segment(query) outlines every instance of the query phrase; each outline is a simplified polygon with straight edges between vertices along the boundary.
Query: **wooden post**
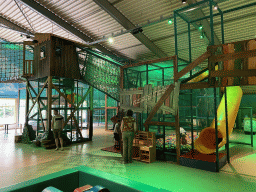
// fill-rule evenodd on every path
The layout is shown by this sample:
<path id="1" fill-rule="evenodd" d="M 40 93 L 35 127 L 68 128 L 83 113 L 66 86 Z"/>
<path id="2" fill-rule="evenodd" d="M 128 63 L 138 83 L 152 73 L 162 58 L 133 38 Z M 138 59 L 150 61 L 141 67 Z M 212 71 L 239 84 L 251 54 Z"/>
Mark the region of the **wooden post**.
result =
<path id="1" fill-rule="evenodd" d="M 25 49 L 26 47 L 24 46 L 26 46 L 24 42 L 23 44 L 23 75 L 25 75 L 26 74 L 25 69 L 26 69 L 25 64 L 25 51 L 26 53 Z"/>
<path id="2" fill-rule="evenodd" d="M 90 116 L 89 123 L 89 138 L 90 142 L 92 140 L 93 132 L 93 87 L 90 92 L 90 97 L 89 101 L 90 99 L 89 110 L 89 116 L 90 114 L 89 118 Z"/>
<path id="3" fill-rule="evenodd" d="M 177 159 L 177 163 L 180 164 L 180 152 L 181 144 L 180 133 L 179 116 L 179 108 L 178 106 L 177 112 L 175 116 L 175 122 L 176 138 L 176 149 Z M 178 75 L 178 60 L 177 55 L 176 55 L 173 61 L 174 67 L 174 81 L 177 82 L 179 78 Z"/>
<path id="4" fill-rule="evenodd" d="M 28 121 L 29 117 L 28 113 L 29 111 L 29 96 L 28 85 L 29 83 L 27 79 L 26 93 L 26 104 L 25 113 L 26 111 L 25 125 L 28 125 Z"/>
<path id="5" fill-rule="evenodd" d="M 108 130 L 108 122 L 107 119 L 108 121 L 107 116 L 107 96 L 105 93 L 105 131 Z"/>
<path id="6" fill-rule="evenodd" d="M 124 70 L 121 66 L 120 69 L 120 89 L 123 89 L 123 85 L 124 75 Z"/>
<path id="7" fill-rule="evenodd" d="M 173 66 L 174 74 L 174 81 L 177 81 L 178 79 L 178 75 L 177 77 L 178 73 L 178 64 L 177 55 L 176 55 L 173 60 L 173 64 L 174 68 Z"/>
<path id="8" fill-rule="evenodd" d="M 177 163 L 180 164 L 180 151 L 181 145 L 180 132 L 179 117 L 179 110 L 178 108 L 177 113 L 175 116 L 175 121 L 176 137 L 176 147 L 177 159 Z"/>
<path id="9" fill-rule="evenodd" d="M 47 131 L 49 131 L 50 133 L 51 127 L 51 114 L 52 98 L 52 76 L 49 76 L 48 79 L 48 83 L 47 98 L 48 98 L 47 103 Z"/>

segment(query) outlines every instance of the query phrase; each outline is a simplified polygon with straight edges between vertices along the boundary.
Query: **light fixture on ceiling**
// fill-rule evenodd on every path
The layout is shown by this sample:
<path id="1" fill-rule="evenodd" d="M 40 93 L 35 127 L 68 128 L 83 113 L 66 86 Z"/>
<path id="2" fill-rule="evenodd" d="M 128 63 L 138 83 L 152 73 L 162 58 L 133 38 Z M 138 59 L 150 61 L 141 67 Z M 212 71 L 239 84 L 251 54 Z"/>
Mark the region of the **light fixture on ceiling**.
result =
<path id="1" fill-rule="evenodd" d="M 218 5 L 216 3 L 213 8 L 213 10 L 217 10 L 218 9 Z"/>
<path id="2" fill-rule="evenodd" d="M 201 39 L 205 38 L 204 37 L 204 33 L 201 33 L 200 38 Z"/>
<path id="3" fill-rule="evenodd" d="M 203 28 L 203 26 L 201 24 L 199 27 L 199 30 L 202 30 Z"/>
<path id="4" fill-rule="evenodd" d="M 111 36 L 109 39 L 108 37 L 108 42 L 111 43 L 115 42 L 114 41 L 114 40 Z"/>
<path id="5" fill-rule="evenodd" d="M 168 25 L 169 23 L 170 25 L 173 23 L 172 19 L 169 19 L 168 21 Z"/>
<path id="6" fill-rule="evenodd" d="M 186 0 L 182 0 L 182 3 L 185 4 L 186 2 Z"/>

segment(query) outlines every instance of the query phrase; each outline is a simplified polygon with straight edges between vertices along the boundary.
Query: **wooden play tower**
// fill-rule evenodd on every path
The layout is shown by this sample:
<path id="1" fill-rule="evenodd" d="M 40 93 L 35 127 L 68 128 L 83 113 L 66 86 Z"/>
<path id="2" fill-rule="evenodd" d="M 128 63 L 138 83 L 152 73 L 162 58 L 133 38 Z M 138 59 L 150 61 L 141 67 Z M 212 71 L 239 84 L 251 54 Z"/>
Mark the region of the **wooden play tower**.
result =
<path id="1" fill-rule="evenodd" d="M 25 124 L 27 125 L 32 121 L 37 121 L 37 133 L 44 132 L 49 136 L 51 129 L 52 110 L 56 109 L 60 111 L 64 117 L 64 132 L 71 134 L 71 142 L 72 140 L 72 133 L 76 132 L 76 141 L 92 140 L 92 110 L 93 89 L 83 82 L 80 72 L 78 60 L 78 55 L 76 50 L 77 46 L 85 46 L 76 42 L 62 38 L 52 34 L 41 34 L 37 33 L 33 41 L 28 41 L 24 42 L 24 51 L 26 46 L 32 46 L 34 49 L 34 60 L 26 60 L 25 50 L 23 53 L 23 77 L 27 79 L 26 96 L 26 117 Z M 87 110 L 87 126 L 89 133 L 88 138 L 84 138 L 81 131 L 83 127 L 83 120 L 81 114 Z M 36 113 L 32 114 L 33 108 L 37 106 Z M 85 101 L 87 101 L 85 107 L 84 105 Z"/>

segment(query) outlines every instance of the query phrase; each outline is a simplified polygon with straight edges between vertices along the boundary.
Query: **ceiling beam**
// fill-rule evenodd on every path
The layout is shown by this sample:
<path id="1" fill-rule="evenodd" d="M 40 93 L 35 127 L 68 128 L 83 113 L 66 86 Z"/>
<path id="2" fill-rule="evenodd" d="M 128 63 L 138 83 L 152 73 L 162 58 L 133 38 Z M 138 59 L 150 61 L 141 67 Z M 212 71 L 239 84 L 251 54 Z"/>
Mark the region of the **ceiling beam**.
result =
<path id="1" fill-rule="evenodd" d="M 6 25 L 6 28 L 19 32 L 23 34 L 30 35 L 34 35 L 34 33 L 30 31 L 31 30 L 24 28 L 26 27 L 21 27 L 20 25 L 16 24 L 12 21 L 11 21 L 0 15 L 0 23 L 4 25 L 5 27 Z"/>
<path id="2" fill-rule="evenodd" d="M 57 16 L 52 12 L 40 4 L 33 0 L 21 0 L 21 1 L 34 10 L 44 16 L 48 19 L 52 21 L 58 26 L 67 31 L 73 34 L 81 39 L 86 42 L 91 42 L 94 40 L 80 30 L 78 29 L 61 18 Z M 92 46 L 103 52 L 108 54 L 112 54 L 114 53 L 103 46 L 99 44 L 95 44 L 97 45 Z M 117 52 L 116 54 L 121 56 L 124 57 L 123 55 Z"/>
<path id="3" fill-rule="evenodd" d="M 211 41 L 211 30 L 210 23 L 205 19 L 206 20 L 202 20 L 201 23 L 203 27 L 203 29 L 207 38 L 210 43 Z M 198 18 L 202 18 L 206 16 L 205 15 L 201 9 L 197 9 L 193 11 L 194 15 Z M 221 43 L 216 34 L 214 32 L 214 44 L 216 45 L 221 44 Z M 192 4 L 197 3 L 197 0 L 187 0 L 187 4 L 191 5 Z"/>
<path id="4" fill-rule="evenodd" d="M 93 0 L 93 1 L 109 14 L 112 17 L 127 30 L 133 29 L 137 27 L 130 21 L 107 0 Z M 142 43 L 152 52 L 160 58 L 167 57 L 167 54 L 165 53 L 160 49 L 147 37 L 142 33 L 138 33 L 133 35 L 135 37 Z"/>

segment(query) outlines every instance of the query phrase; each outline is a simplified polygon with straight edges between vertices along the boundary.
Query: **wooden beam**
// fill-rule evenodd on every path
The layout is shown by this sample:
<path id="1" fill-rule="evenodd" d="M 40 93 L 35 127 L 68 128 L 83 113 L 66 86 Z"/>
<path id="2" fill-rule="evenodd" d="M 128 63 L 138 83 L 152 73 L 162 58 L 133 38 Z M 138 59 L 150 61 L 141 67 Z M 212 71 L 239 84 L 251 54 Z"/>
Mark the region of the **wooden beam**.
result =
<path id="1" fill-rule="evenodd" d="M 90 92 L 92 88 L 90 87 L 87 91 L 86 93 L 78 104 L 75 108 L 71 113 L 69 117 L 67 119 L 64 124 L 64 128 L 68 122 L 72 117 L 73 115 L 74 117 L 74 113 L 78 110 L 79 107 L 83 102 Z"/>
<path id="2" fill-rule="evenodd" d="M 215 86 L 211 86 L 206 82 L 200 82 L 198 83 L 192 83 L 180 84 L 180 90 L 194 89 L 198 89 L 211 88 Z"/>
<path id="3" fill-rule="evenodd" d="M 53 83 L 52 86 L 62 97 L 72 105 L 72 107 L 75 107 L 72 101 L 69 100 L 65 95 L 66 94 L 63 94 Z"/>
<path id="4" fill-rule="evenodd" d="M 175 113 L 173 108 L 163 105 L 159 108 L 163 111 L 166 111 L 171 113 Z M 157 104 L 154 102 L 147 102 L 146 104 L 151 107 L 153 107 Z"/>
<path id="5" fill-rule="evenodd" d="M 122 90 L 124 87 L 123 83 L 124 79 L 124 70 L 121 66 L 120 68 L 120 89 Z"/>
<path id="6" fill-rule="evenodd" d="M 109 130 L 108 129 L 108 122 L 107 119 L 108 121 L 107 116 L 108 113 L 107 108 L 107 96 L 105 93 L 105 131 Z"/>
<path id="7" fill-rule="evenodd" d="M 178 108 L 177 114 L 175 116 L 175 121 L 176 137 L 176 149 L 177 159 L 177 163 L 180 164 L 180 153 L 181 143 L 180 132 L 179 117 L 179 110 Z"/>
<path id="8" fill-rule="evenodd" d="M 166 126 L 173 126 L 174 127 L 175 126 L 175 122 L 156 122 L 152 121 L 150 122 L 146 122 L 147 125 L 153 125 Z"/>
<path id="9" fill-rule="evenodd" d="M 233 53 L 218 55 L 214 56 L 211 56 L 209 60 L 214 63 L 217 62 L 231 60 L 233 60 L 241 58 L 246 59 L 244 58 L 255 57 L 256 55 L 256 49 L 252 50 L 242 51 L 241 52 Z"/>
<path id="10" fill-rule="evenodd" d="M 35 102 L 32 96 L 31 92 L 29 88 L 29 81 L 27 85 L 27 91 L 28 89 L 29 96 L 31 99 L 33 103 L 34 105 L 35 103 Z"/>
<path id="11" fill-rule="evenodd" d="M 74 122 L 76 126 L 77 130 L 81 137 L 82 140 L 83 138 L 82 134 L 79 128 L 79 125 L 75 116 L 73 115 L 75 114 L 72 114 L 74 121 Z"/>
<path id="12" fill-rule="evenodd" d="M 238 77 L 242 76 L 245 77 L 249 77 L 256 76 L 256 69 L 244 70 L 234 69 L 236 70 L 232 70 L 228 71 L 229 70 L 223 71 L 219 71 L 221 70 L 216 71 L 212 71 L 210 75 L 210 77 Z"/>
<path id="13" fill-rule="evenodd" d="M 106 107 L 106 109 L 117 109 L 117 107 Z M 96 109 L 98 108 L 93 108 Z"/>
<path id="14" fill-rule="evenodd" d="M 175 57 L 173 61 L 174 68 L 173 66 L 174 73 L 174 81 L 177 81 L 178 79 L 178 75 L 177 77 L 178 73 L 178 59 L 176 54 Z"/>
<path id="15" fill-rule="evenodd" d="M 26 73 L 25 60 L 26 56 L 25 58 L 26 48 L 25 50 L 26 47 L 24 42 L 23 47 L 23 75 L 27 74 Z M 27 81 L 28 83 L 28 80 Z"/>
<path id="16" fill-rule="evenodd" d="M 174 80 L 175 82 L 187 73 L 193 69 L 201 63 L 211 55 L 210 52 L 206 51 L 208 52 L 206 52 L 202 55 L 196 59 L 196 60 L 191 63 L 186 67 L 179 72 L 178 73 L 175 80 Z"/>
<path id="17" fill-rule="evenodd" d="M 34 89 L 28 81 L 30 89 L 34 92 L 35 95 L 37 95 L 36 91 Z M 40 101 L 43 106 L 44 108 L 45 106 L 45 105 L 40 99 Z"/>
<path id="18" fill-rule="evenodd" d="M 142 62 L 132 64 L 126 65 L 121 67 L 122 69 L 127 68 L 139 66 L 148 64 L 157 63 L 161 62 L 175 59 L 175 56 L 170 56 L 172 57 L 167 57 L 153 60 Z"/>
<path id="19" fill-rule="evenodd" d="M 39 98 L 42 92 L 47 84 L 49 80 L 50 79 L 47 79 L 42 88 L 35 99 L 36 102 L 34 103 L 33 104 L 26 116 L 27 118 L 28 116 L 32 110 L 34 106 L 36 103 L 37 101 L 38 103 L 38 98 Z"/>
<path id="20" fill-rule="evenodd" d="M 26 104 L 25 111 L 26 115 L 25 120 L 25 125 L 28 125 L 28 121 L 29 117 L 28 118 L 29 106 L 29 95 L 27 87 L 26 90 Z M 28 81 L 27 79 L 27 83 L 28 85 Z"/>
<path id="21" fill-rule="evenodd" d="M 235 44 L 245 44 L 250 41 L 252 40 L 256 40 L 256 38 L 252 39 L 240 41 L 232 42 L 231 43 L 221 44 L 208 46 L 207 50 L 208 48 L 208 50 L 212 49 L 216 49 L 216 48 L 224 46 L 222 45 Z"/>
<path id="22" fill-rule="evenodd" d="M 165 92 L 159 100 L 151 111 L 149 115 L 148 116 L 148 117 L 145 122 L 147 123 L 151 121 L 154 116 L 164 102 L 170 94 L 174 89 L 175 88 L 174 84 L 173 84 L 169 85 L 169 86 Z"/>
<path id="23" fill-rule="evenodd" d="M 130 95 L 139 94 L 143 94 L 143 90 L 124 90 L 120 92 L 120 96 L 123 95 L 121 96 L 126 95 Z"/>
<path id="24" fill-rule="evenodd" d="M 36 44 L 32 41 L 24 41 L 24 45 L 33 45 Z"/>
<path id="25" fill-rule="evenodd" d="M 52 76 L 49 76 L 48 78 L 48 82 L 47 97 L 47 128 L 50 133 L 51 127 L 51 120 L 52 116 L 51 114 L 52 98 L 52 84 L 53 86 L 52 80 Z"/>
<path id="26" fill-rule="evenodd" d="M 38 110 L 41 120 L 44 131 L 46 131 L 44 124 L 42 115 L 41 110 L 41 106 L 39 101 L 38 103 Z"/>

